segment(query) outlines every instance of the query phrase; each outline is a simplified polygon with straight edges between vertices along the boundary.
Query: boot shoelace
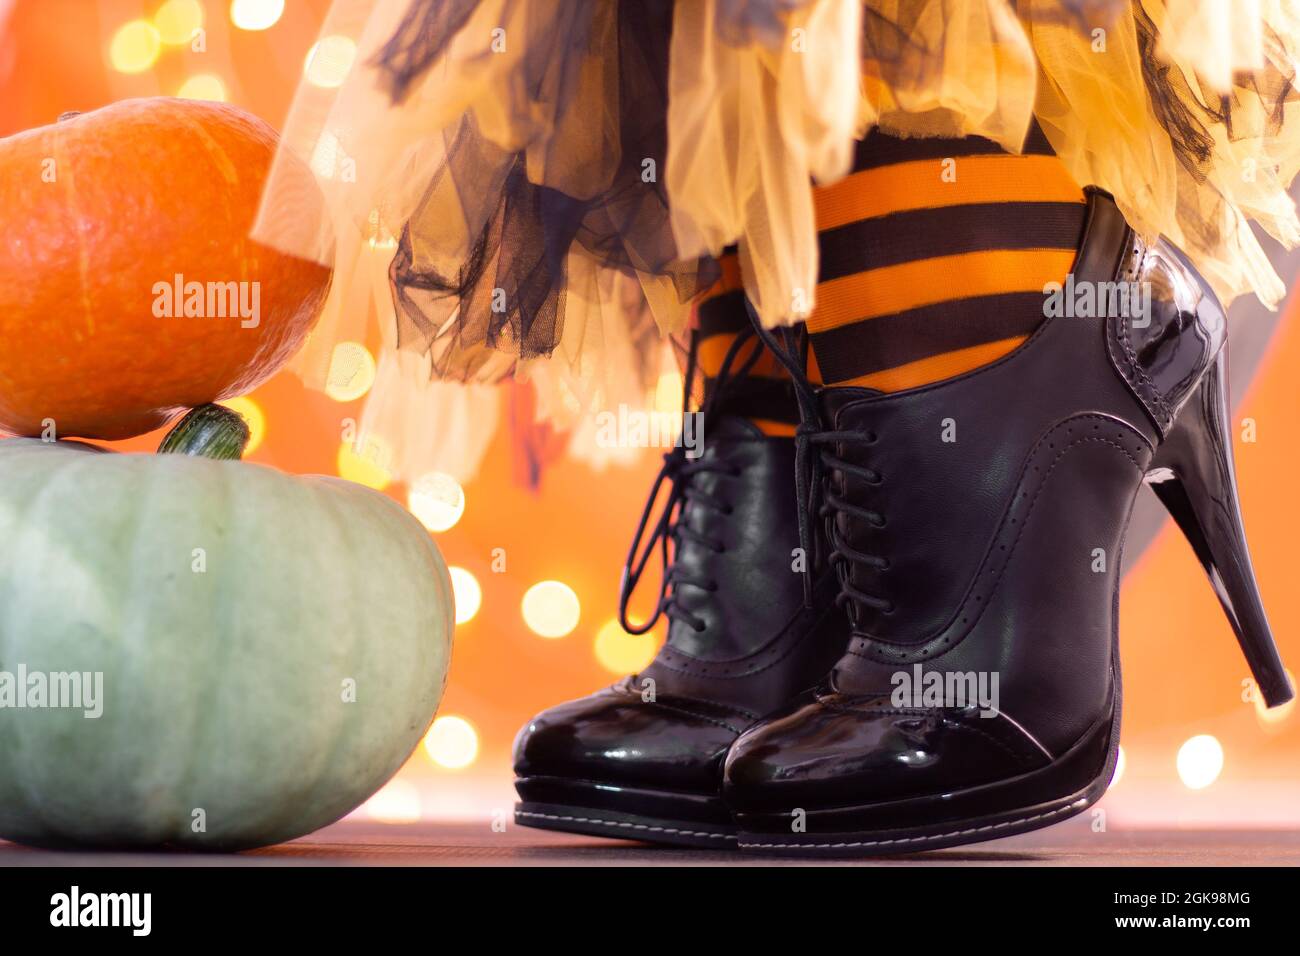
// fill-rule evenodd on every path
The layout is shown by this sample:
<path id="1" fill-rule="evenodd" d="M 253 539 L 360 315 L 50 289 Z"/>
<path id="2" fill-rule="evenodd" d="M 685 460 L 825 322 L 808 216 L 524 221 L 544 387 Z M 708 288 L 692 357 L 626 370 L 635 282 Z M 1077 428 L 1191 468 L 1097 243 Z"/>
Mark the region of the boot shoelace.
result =
<path id="1" fill-rule="evenodd" d="M 817 387 L 807 378 L 805 350 L 794 342 L 792 329 L 782 328 L 783 345 L 770 330 L 765 329 L 747 298 L 746 307 L 755 332 L 793 379 L 801 420 L 795 435 L 795 474 L 800 542 L 804 555 L 804 605 L 812 607 L 815 569 L 821 565 L 820 542 L 815 530 L 818 522 L 823 522 L 831 548 L 824 560 L 835 568 L 840 587 L 835 604 L 849 607 L 855 624 L 864 607 L 888 614 L 894 612 L 894 604 L 885 597 L 861 590 L 851 580 L 854 565 L 877 571 L 887 570 L 891 566 L 887 557 L 862 551 L 849 544 L 840 533 L 838 519 L 841 514 L 865 522 L 877 529 L 885 527 L 886 517 L 879 512 L 847 500 L 829 487 L 831 471 L 853 476 L 874 487 L 883 483 L 883 475 L 869 467 L 844 460 L 835 452 L 839 445 L 870 446 L 878 439 L 874 433 L 826 428 L 817 399 Z"/>
<path id="2" fill-rule="evenodd" d="M 690 574 L 681 567 L 676 558 L 687 544 L 722 555 L 726 550 L 725 544 L 695 530 L 684 520 L 687 506 L 706 509 L 726 515 L 734 513 L 733 505 L 696 486 L 696 476 L 713 473 L 736 478 L 742 471 L 736 464 L 715 459 L 688 460 L 684 443 L 680 442 L 663 456 L 664 462 L 650 492 L 627 556 L 620 581 L 619 622 L 626 632 L 636 635 L 647 633 L 662 616 L 681 621 L 697 632 L 705 631 L 706 623 L 676 600 L 681 588 L 690 587 L 711 593 L 719 589 L 716 580 Z M 729 382 L 746 376 L 763 352 L 748 329 L 735 337 L 724 358 L 713 389 L 701 410 L 702 422 L 701 435 L 706 435 L 719 399 Z M 662 566 L 661 581 L 656 608 L 649 619 L 636 625 L 628 619 L 628 605 L 656 546 L 660 549 Z M 688 410 L 697 366 L 697 339 L 693 334 L 683 384 L 683 409 Z M 649 536 L 642 545 L 655 503 L 665 482 L 671 489 Z M 754 345 L 752 352 L 734 371 L 732 367 L 746 342 Z"/>
<path id="3" fill-rule="evenodd" d="M 809 432 L 809 444 L 820 447 L 819 462 L 822 470 L 821 501 L 816 515 L 825 522 L 832 549 L 827 559 L 839 572 L 840 590 L 836 597 L 837 605 L 855 604 L 869 607 L 886 614 L 894 613 L 893 603 L 887 599 L 861 590 L 852 583 L 851 575 L 852 565 L 859 565 L 878 571 L 887 570 L 890 565 L 889 558 L 856 549 L 841 537 L 836 519 L 839 514 L 846 514 L 879 529 L 885 527 L 886 519 L 880 512 L 857 505 L 842 498 L 829 488 L 829 476 L 824 474 L 826 469 L 856 476 L 870 486 L 880 486 L 884 476 L 872 468 L 843 460 L 832 452 L 839 443 L 870 446 L 876 442 L 875 434 L 844 430 L 826 430 Z"/>

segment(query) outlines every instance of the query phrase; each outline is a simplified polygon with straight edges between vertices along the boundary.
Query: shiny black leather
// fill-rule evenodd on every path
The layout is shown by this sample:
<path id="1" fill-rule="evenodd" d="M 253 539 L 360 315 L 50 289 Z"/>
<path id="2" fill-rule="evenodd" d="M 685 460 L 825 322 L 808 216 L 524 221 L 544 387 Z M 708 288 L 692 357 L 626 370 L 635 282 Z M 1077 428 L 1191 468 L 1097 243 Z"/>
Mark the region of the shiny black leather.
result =
<path id="1" fill-rule="evenodd" d="M 515 742 L 516 786 L 521 798 L 520 823 L 561 828 L 578 806 L 587 822 L 617 812 L 628 836 L 677 841 L 681 831 L 704 833 L 708 827 L 731 829 L 731 818 L 720 798 L 722 761 L 735 738 L 758 719 L 820 679 L 848 643 L 847 621 L 834 604 L 836 585 L 832 572 L 822 574 L 813 608 L 806 607 L 793 551 L 798 545 L 792 440 L 767 437 L 747 420 L 726 416 L 705 427 L 704 461 L 728 465 L 690 478 L 697 495 L 686 502 L 680 519 L 698 536 L 679 538 L 674 561 L 675 575 L 714 586 L 676 586 L 672 600 L 686 613 L 672 620 L 665 644 L 647 669 L 595 694 L 545 710 L 522 728 Z"/>
<path id="2" fill-rule="evenodd" d="M 852 467 L 831 467 L 824 494 L 831 507 L 832 536 L 847 554 L 876 558 L 842 562 L 844 591 L 851 594 L 852 641 L 823 683 L 738 738 L 726 762 L 724 792 L 740 823 L 742 848 L 860 853 L 944 846 L 1035 828 L 1079 811 L 1102 794 L 1113 770 L 1118 739 L 1117 604 L 1123 537 L 1135 495 L 1164 437 L 1195 415 L 1179 415 L 1206 388 L 1223 342 L 1222 309 L 1194 272 L 1165 244 L 1144 250 L 1107 196 L 1093 190 L 1086 234 L 1074 269 L 1075 282 L 1151 281 L 1150 317 L 1049 317 L 1023 346 L 997 362 L 950 380 L 893 395 L 846 387 L 821 390 L 821 411 L 838 459 Z M 900 678 L 916 666 L 947 675 L 971 673 L 999 679 L 995 717 L 950 702 L 936 708 L 891 698 Z M 1218 557 L 1244 552 L 1244 539 L 1233 539 Z M 1235 584 L 1253 593 L 1253 579 L 1242 574 Z M 1197 512 L 1212 508 L 1202 494 Z"/>
<path id="3" fill-rule="evenodd" d="M 1113 365 L 1133 391 L 1164 435 L 1168 434 L 1179 412 L 1228 338 L 1224 311 L 1206 281 L 1194 270 L 1182 252 L 1162 238 L 1150 247 L 1135 236 L 1120 272 L 1120 280 L 1149 288 L 1149 308 L 1130 315 L 1131 310 L 1113 310 L 1107 318 L 1107 345 Z"/>

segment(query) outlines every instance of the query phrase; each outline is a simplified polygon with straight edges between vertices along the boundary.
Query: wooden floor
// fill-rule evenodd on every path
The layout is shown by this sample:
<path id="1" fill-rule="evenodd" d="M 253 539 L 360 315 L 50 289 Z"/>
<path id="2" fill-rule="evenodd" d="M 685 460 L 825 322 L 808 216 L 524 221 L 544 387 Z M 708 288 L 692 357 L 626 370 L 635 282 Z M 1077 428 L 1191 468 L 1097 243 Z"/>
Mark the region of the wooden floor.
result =
<path id="1" fill-rule="evenodd" d="M 177 853 L 63 853 L 35 850 L 0 842 L 0 866 L 189 865 L 276 866 L 320 865 L 397 866 L 664 865 L 809 865 L 809 861 L 794 861 L 720 851 L 693 851 L 533 830 L 512 825 L 503 832 L 493 832 L 488 824 L 426 822 L 396 826 L 345 820 L 299 840 L 257 851 L 225 855 Z M 1300 832 L 1257 830 L 1141 830 L 1094 833 L 1082 818 L 1042 831 L 964 848 L 860 861 L 815 862 L 811 865 L 965 866 L 1300 866 Z"/>

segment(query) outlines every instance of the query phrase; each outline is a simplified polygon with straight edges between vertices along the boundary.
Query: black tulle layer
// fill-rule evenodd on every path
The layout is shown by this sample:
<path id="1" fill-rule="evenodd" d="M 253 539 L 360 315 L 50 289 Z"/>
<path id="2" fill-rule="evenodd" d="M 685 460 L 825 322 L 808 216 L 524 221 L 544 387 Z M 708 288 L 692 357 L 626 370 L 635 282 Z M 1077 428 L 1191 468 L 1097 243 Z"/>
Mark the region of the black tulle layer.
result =
<path id="1" fill-rule="evenodd" d="M 490 143 L 468 113 L 447 142 L 447 160 L 404 229 L 390 270 L 399 320 L 399 345 L 439 343 L 436 373 L 470 378 L 484 359 L 480 349 L 503 350 L 523 359 L 549 355 L 561 339 L 569 254 L 583 254 L 599 266 L 635 275 L 668 276 L 683 304 L 717 279 L 717 266 L 710 258 L 679 262 L 668 218 L 668 198 L 660 176 L 667 145 L 667 76 L 673 0 L 641 0 L 633 4 L 570 3 L 562 16 L 563 37 L 526 58 L 518 92 L 520 111 L 544 102 L 562 110 L 579 107 L 577 90 L 593 57 L 612 58 L 617 136 L 601 137 L 603 155 L 575 154 L 572 142 L 544 135 L 512 152 Z M 378 62 L 396 104 L 444 51 L 473 9 L 476 0 L 434 1 L 413 4 L 400 28 L 382 51 Z M 448 271 L 425 239 L 449 204 L 448 189 L 457 204 L 483 223 L 467 260 Z M 533 181 L 529 170 L 552 171 L 578 165 L 591 171 L 592 178 L 562 174 L 565 181 L 583 180 L 588 193 L 576 195 Z M 611 117 L 593 117 L 592 122 L 608 123 Z"/>

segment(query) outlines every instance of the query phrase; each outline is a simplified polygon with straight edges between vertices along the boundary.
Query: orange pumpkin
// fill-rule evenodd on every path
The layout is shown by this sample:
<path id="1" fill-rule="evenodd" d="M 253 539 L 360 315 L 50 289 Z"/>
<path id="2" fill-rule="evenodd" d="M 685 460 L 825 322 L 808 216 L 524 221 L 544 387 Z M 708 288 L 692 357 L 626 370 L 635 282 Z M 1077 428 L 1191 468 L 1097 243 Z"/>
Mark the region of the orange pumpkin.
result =
<path id="1" fill-rule="evenodd" d="M 262 120 L 226 104 L 155 98 L 125 101 L 0 140 L 0 430 L 34 437 L 52 420 L 56 437 L 125 438 L 156 428 L 182 409 L 245 393 L 273 374 L 299 347 L 322 310 L 331 272 L 318 264 L 285 255 L 248 239 L 278 138 Z M 304 182 L 318 202 L 319 194 L 303 169 Z"/>

